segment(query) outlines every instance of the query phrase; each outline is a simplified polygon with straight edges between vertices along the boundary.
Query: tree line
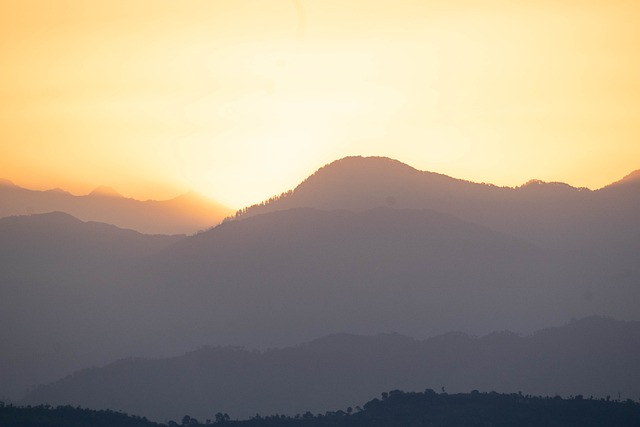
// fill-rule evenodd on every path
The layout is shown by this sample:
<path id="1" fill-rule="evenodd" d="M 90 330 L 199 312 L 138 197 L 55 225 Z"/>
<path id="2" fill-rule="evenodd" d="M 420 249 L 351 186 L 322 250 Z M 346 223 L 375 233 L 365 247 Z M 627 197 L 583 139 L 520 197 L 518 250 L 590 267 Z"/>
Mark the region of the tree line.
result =
<path id="1" fill-rule="evenodd" d="M 586 397 L 578 395 L 567 398 L 532 396 L 520 393 L 504 394 L 494 392 L 482 393 L 475 390 L 469 393 L 448 394 L 443 390 L 440 394 L 428 388 L 423 392 L 405 392 L 398 390 L 387 392 L 361 406 L 315 414 L 307 412 L 293 416 L 280 414 L 263 416 L 258 414 L 247 420 L 232 420 L 227 413 L 217 412 L 211 419 L 201 420 L 186 415 L 179 421 L 172 420 L 165 424 L 155 423 L 143 417 L 107 410 L 94 410 L 62 406 L 53 407 L 46 405 L 22 407 L 0 403 L 0 426 L 25 427 L 78 427 L 83 426 L 106 427 L 166 427 L 212 425 L 228 427 L 379 427 L 432 426 L 450 427 L 465 426 L 540 426 L 556 427 L 601 426 L 636 427 L 640 425 L 640 403 L 629 399 L 622 401 L 618 399 Z"/>

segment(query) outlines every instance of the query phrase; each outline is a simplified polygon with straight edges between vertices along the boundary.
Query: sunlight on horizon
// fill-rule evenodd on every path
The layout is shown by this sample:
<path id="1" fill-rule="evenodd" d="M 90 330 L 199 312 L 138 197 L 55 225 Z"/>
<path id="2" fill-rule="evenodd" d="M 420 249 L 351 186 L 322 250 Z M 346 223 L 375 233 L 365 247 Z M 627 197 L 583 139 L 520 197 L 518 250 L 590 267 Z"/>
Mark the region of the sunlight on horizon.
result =
<path id="1" fill-rule="evenodd" d="M 3 59 L 0 69 L 0 149 L 0 176 L 32 189 L 59 187 L 82 194 L 104 184 L 135 198 L 169 198 L 190 189 L 237 209 L 288 190 L 326 163 L 350 155 L 375 155 L 395 158 L 414 167 L 473 181 L 515 186 L 534 178 L 599 189 L 640 167 L 640 127 L 636 118 L 640 110 L 640 60 L 634 51 L 640 41 L 640 6 L 592 1 L 575 6 L 566 3 L 525 1 L 518 4 L 428 1 L 316 2 L 301 0 L 191 2 L 187 4 L 144 0 L 90 4 L 75 0 L 67 0 L 54 5 L 42 1 L 0 2 L 0 47 Z"/>

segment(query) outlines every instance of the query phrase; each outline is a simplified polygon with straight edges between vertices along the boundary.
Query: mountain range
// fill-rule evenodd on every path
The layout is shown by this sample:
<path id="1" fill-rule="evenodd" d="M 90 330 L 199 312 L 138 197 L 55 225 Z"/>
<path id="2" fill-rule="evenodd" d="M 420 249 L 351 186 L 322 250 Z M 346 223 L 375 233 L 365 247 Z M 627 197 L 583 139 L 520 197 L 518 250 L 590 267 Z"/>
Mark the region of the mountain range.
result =
<path id="1" fill-rule="evenodd" d="M 44 191 L 30 190 L 18 186 L 7 180 L 0 180 L 0 218 L 9 216 L 55 212 L 64 212 L 84 221 L 102 222 L 115 225 L 121 228 L 131 229 L 148 234 L 191 234 L 215 225 L 233 211 L 222 205 L 193 192 L 182 195 L 170 200 L 162 201 L 149 200 L 141 201 L 124 197 L 110 187 L 99 187 L 87 195 L 77 196 L 60 189 L 56 189 Z"/>
<path id="2" fill-rule="evenodd" d="M 535 181 L 516 189 L 477 184 L 415 169 L 386 158 L 346 158 L 325 166 L 292 191 L 263 204 L 244 209 L 221 224 L 192 236 L 149 236 L 110 225 L 86 222 L 58 213 L 0 218 L 0 321 L 11 326 L 0 331 L 0 398 L 18 399 L 28 387 L 52 382 L 71 372 L 128 357 L 171 357 L 205 345 L 243 345 L 251 349 L 290 346 L 334 333 L 371 334 L 395 332 L 422 339 L 457 330 L 480 336 L 508 328 L 521 334 L 566 323 L 569 319 L 597 315 L 630 321 L 640 321 L 640 185 L 639 172 L 597 191 Z"/>
<path id="3" fill-rule="evenodd" d="M 424 340 L 417 340 L 395 334 L 368 336 L 342 334 L 327 336 L 302 345 L 259 352 L 236 347 L 207 347 L 177 357 L 161 359 L 124 359 L 100 368 L 82 370 L 51 384 L 35 388 L 20 404 L 61 404 L 98 409 L 109 409 L 140 414 L 162 422 L 188 414 L 199 419 L 211 418 L 214 412 L 228 413 L 233 419 L 245 419 L 257 414 L 323 413 L 339 408 L 354 407 L 382 390 L 420 391 L 429 388 L 450 393 L 467 392 L 472 390 L 506 392 L 548 396 L 561 395 L 565 397 L 582 394 L 586 397 L 636 399 L 640 392 L 640 365 L 636 362 L 640 349 L 640 322 L 623 322 L 603 318 L 591 317 L 523 336 L 504 331 L 478 338 L 460 333 L 450 333 Z"/>
<path id="4" fill-rule="evenodd" d="M 563 183 L 534 180 L 515 188 L 466 181 L 431 172 L 420 171 L 398 161 L 382 157 L 347 157 L 324 166 L 294 189 L 266 202 L 242 209 L 236 213 L 236 218 L 244 218 L 263 213 L 301 207 L 310 207 L 324 210 L 341 209 L 361 211 L 383 206 L 399 209 L 429 209 L 453 215 L 461 219 L 491 228 L 548 247 L 577 249 L 587 245 L 603 246 L 602 250 L 610 250 L 612 245 L 640 241 L 640 229 L 636 219 L 640 217 L 638 198 L 640 191 L 640 170 L 633 172 L 619 181 L 594 191 L 584 188 L 575 188 Z"/>

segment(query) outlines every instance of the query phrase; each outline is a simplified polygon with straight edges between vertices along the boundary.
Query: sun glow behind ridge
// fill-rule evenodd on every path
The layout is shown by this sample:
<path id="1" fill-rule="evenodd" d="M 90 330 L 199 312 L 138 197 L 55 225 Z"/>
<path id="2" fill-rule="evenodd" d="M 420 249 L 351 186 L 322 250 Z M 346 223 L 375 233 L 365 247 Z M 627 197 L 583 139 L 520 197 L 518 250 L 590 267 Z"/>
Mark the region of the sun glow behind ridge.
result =
<path id="1" fill-rule="evenodd" d="M 0 137 L 2 177 L 32 188 L 62 187 L 82 194 L 103 183 L 137 198 L 165 198 L 190 188 L 235 208 L 257 202 L 291 188 L 323 164 L 348 155 L 380 155 L 396 158 L 417 167 L 471 180 L 514 186 L 533 178 L 599 188 L 638 167 L 640 126 L 636 118 L 640 110 L 640 62 L 634 49 L 640 42 L 639 7 L 632 3 L 582 2 L 578 8 L 569 2 L 527 1 L 508 6 L 502 2 L 376 1 L 195 1 L 183 4 L 143 0 L 94 4 L 68 0 L 52 5 L 43 1 L 0 2 L 2 65 L 0 69 Z"/>

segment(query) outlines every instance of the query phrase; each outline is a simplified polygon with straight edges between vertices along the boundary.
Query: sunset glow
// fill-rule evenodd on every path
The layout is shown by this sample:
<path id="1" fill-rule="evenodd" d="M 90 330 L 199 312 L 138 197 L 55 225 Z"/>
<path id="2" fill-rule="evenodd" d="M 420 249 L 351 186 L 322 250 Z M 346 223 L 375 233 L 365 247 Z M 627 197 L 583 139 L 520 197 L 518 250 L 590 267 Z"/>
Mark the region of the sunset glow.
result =
<path id="1" fill-rule="evenodd" d="M 168 198 L 191 189 L 235 208 L 258 202 L 293 187 L 322 165 L 347 155 L 376 155 L 394 158 L 416 167 L 474 181 L 516 186 L 533 178 L 598 189 L 640 167 L 640 3 L 633 1 L 444 1 L 230 0 L 175 2 L 152 0 L 89 2 L 83 0 L 47 1 L 0 1 L 0 177 L 29 188 L 61 187 L 82 195 L 99 185 L 109 185 L 128 196 L 139 198 Z"/>

